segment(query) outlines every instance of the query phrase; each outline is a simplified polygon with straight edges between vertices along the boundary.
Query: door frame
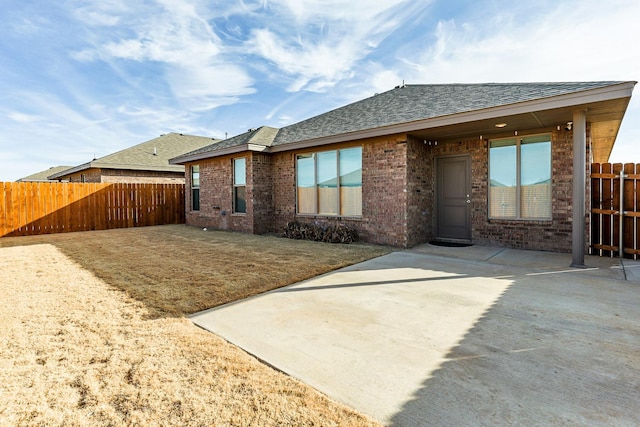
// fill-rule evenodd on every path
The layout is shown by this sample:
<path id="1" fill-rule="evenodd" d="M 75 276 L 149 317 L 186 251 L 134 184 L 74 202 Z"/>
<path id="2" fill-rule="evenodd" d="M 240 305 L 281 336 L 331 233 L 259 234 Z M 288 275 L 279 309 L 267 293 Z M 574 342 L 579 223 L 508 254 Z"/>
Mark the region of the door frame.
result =
<path id="1" fill-rule="evenodd" d="M 435 163 L 436 183 L 436 220 L 434 234 L 436 240 L 449 242 L 468 243 L 472 243 L 472 231 L 471 208 L 472 188 L 471 184 L 472 180 L 472 156 L 468 153 L 456 154 L 438 156 L 434 159 Z M 467 231 L 467 237 L 463 238 L 448 237 L 440 235 L 441 206 L 442 188 L 441 165 L 440 160 L 458 158 L 465 160 L 467 173 L 467 179 L 465 184 L 468 196 L 466 201 L 467 209 L 465 217 L 466 221 L 465 227 Z"/>

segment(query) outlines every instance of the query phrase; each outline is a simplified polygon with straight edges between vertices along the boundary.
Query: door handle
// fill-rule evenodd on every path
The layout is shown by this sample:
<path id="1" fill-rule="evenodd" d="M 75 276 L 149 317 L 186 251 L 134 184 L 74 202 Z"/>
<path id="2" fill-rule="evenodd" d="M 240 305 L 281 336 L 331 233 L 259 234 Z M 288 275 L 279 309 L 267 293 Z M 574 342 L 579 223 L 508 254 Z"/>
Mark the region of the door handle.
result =
<path id="1" fill-rule="evenodd" d="M 467 204 L 470 204 L 471 202 L 468 198 L 466 201 Z"/>

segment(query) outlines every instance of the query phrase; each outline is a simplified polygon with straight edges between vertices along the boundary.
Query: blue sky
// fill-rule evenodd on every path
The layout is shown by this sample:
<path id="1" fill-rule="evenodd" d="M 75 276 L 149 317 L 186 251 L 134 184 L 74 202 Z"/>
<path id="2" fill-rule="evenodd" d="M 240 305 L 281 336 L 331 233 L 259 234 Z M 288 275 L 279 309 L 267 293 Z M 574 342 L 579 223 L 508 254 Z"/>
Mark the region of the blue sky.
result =
<path id="1" fill-rule="evenodd" d="M 221 138 L 263 125 L 280 127 L 389 89 L 401 83 L 429 83 L 624 80 L 640 80 L 640 24 L 640 2 L 633 0 L 528 1 L 496 0 L 381 0 L 279 0 L 244 1 L 166 0 L 64 0 L 56 3 L 37 0 L 3 0 L 0 24 L 3 31 L 0 41 L 0 181 L 9 181 L 58 165 L 77 165 L 172 131 Z M 611 161 L 640 162 L 640 94 L 637 89 L 629 107 Z"/>

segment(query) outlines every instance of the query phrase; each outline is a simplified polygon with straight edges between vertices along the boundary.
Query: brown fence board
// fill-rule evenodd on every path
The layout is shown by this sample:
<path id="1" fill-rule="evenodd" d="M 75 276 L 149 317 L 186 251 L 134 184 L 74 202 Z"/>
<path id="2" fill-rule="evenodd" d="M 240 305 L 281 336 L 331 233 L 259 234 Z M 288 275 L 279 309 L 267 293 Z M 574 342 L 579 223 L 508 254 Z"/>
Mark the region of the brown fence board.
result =
<path id="1" fill-rule="evenodd" d="M 4 183 L 0 183 L 0 191 L 2 192 L 0 195 L 0 236 L 5 235 L 6 232 L 8 232 L 8 228 L 9 226 L 7 216 L 7 194 L 9 186 L 9 183 L 2 182 Z"/>
<path id="2" fill-rule="evenodd" d="M 624 255 L 636 259 L 640 253 L 640 228 L 639 224 L 640 212 L 640 164 L 626 163 L 628 164 L 593 163 L 591 167 L 591 252 L 606 256 L 620 255 L 620 243 L 622 239 L 622 251 Z M 620 235 L 620 225 L 622 221 L 622 235 Z M 620 189 L 622 184 L 622 195 Z"/>
<path id="3" fill-rule="evenodd" d="M 78 231 L 100 230 L 118 228 L 184 223 L 184 184 L 119 184 L 97 183 L 18 183 L 0 182 L 0 236 L 17 236 Z"/>

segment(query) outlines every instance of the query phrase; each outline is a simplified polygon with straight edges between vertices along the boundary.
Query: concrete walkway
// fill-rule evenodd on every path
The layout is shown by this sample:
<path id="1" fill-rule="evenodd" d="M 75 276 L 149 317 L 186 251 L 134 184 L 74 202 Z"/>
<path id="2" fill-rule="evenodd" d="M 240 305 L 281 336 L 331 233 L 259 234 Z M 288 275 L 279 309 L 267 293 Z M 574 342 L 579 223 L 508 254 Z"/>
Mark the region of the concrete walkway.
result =
<path id="1" fill-rule="evenodd" d="M 424 245 L 407 251 L 397 252 L 262 295 L 193 315 L 192 322 L 217 334 L 273 366 L 385 424 L 395 426 L 444 425 L 640 425 L 640 280 L 640 264 L 626 261 L 623 269 L 618 259 L 586 257 L 587 269 L 570 269 L 571 255 L 485 247 L 449 248 Z"/>

